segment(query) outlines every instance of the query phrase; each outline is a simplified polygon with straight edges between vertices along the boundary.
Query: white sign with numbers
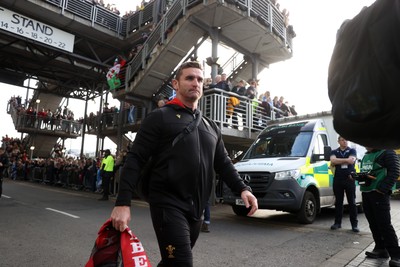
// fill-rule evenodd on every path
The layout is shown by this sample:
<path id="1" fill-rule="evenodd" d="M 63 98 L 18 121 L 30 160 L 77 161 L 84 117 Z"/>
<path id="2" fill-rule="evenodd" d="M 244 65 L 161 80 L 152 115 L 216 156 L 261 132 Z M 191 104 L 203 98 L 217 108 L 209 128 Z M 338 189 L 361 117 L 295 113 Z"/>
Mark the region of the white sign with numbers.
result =
<path id="1" fill-rule="evenodd" d="M 10 10 L 0 7 L 0 29 L 34 40 L 38 42 L 70 52 L 73 52 L 74 42 L 75 36 L 71 34 L 48 25 L 25 16 L 14 12 Z"/>

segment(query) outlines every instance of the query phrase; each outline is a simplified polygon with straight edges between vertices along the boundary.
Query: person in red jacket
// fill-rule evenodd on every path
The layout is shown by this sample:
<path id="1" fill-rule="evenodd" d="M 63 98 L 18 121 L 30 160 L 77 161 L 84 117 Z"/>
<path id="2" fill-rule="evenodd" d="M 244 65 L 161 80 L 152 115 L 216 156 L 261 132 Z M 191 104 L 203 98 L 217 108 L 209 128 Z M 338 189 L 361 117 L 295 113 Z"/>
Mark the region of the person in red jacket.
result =
<path id="1" fill-rule="evenodd" d="M 177 96 L 163 107 L 153 110 L 143 122 L 131 147 L 121 171 L 119 191 L 115 205 L 111 215 L 113 226 L 121 231 L 126 228 L 130 220 L 130 206 L 133 192 L 141 171 L 151 156 L 153 164 L 151 173 L 142 179 L 150 179 L 148 199 L 152 219 L 157 238 L 162 259 L 158 266 L 188 267 L 193 266 L 192 249 L 198 237 L 202 223 L 202 217 L 205 206 L 211 194 L 214 172 L 218 173 L 222 180 L 234 191 L 239 193 L 249 211 L 248 215 L 253 215 L 258 208 L 257 200 L 249 188 L 240 177 L 226 151 L 219 128 L 214 122 L 203 117 L 196 128 L 173 145 L 173 141 L 197 116 L 201 116 L 198 106 L 198 102 L 203 92 L 203 72 L 200 62 L 186 62 L 179 67 L 172 83 Z"/>

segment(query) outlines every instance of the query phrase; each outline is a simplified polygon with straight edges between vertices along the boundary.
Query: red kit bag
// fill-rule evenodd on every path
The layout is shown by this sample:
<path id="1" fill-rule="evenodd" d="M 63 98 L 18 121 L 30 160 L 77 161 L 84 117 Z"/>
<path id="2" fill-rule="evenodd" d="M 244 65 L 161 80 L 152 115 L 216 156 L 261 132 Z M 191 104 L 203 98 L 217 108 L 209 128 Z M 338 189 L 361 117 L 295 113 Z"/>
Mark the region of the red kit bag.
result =
<path id="1" fill-rule="evenodd" d="M 115 229 L 112 225 L 111 219 L 108 219 L 100 229 L 89 259 L 85 266 L 86 267 L 109 267 L 113 266 L 132 267 L 151 267 L 150 262 L 140 241 L 132 232 L 128 227 L 122 232 Z"/>

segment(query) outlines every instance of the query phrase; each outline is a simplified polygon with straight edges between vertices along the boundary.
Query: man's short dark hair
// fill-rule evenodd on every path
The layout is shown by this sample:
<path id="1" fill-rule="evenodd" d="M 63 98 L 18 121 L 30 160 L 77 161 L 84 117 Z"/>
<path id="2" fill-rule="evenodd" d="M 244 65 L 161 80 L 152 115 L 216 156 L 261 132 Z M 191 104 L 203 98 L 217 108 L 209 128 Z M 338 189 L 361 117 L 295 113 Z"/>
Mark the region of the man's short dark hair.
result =
<path id="1" fill-rule="evenodd" d="M 182 74 L 182 72 L 184 69 L 191 68 L 197 68 L 201 70 L 203 70 L 202 66 L 199 62 L 195 61 L 189 61 L 184 63 L 177 69 L 175 77 L 176 80 L 180 80 L 179 79 Z"/>

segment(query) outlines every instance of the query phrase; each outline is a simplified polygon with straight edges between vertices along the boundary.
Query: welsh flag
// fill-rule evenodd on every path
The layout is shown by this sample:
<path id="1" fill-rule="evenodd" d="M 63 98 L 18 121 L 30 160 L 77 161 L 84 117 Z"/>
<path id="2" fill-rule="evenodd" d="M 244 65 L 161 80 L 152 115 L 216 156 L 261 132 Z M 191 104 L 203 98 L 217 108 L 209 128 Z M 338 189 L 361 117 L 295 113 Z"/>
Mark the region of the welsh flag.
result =
<path id="1" fill-rule="evenodd" d="M 120 69 L 120 64 L 116 64 L 112 68 L 111 67 L 107 73 L 106 78 L 107 76 L 107 82 L 111 91 L 117 88 L 121 85 L 121 82 L 118 76 Z"/>
<path id="2" fill-rule="evenodd" d="M 108 85 L 109 85 L 110 90 L 113 90 L 121 86 L 121 81 L 119 75 L 119 73 L 122 67 L 125 65 L 126 61 L 124 60 L 119 60 L 117 57 L 115 61 L 113 67 L 109 69 L 106 76 Z"/>

